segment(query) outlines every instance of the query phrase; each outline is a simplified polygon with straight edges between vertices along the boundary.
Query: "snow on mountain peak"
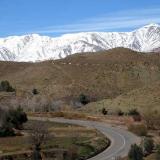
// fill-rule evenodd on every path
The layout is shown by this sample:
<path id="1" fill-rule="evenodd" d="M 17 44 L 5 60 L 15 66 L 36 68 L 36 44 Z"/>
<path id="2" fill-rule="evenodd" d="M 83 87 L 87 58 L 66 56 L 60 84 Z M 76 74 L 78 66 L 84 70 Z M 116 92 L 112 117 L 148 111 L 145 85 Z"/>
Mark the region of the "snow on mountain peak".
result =
<path id="1" fill-rule="evenodd" d="M 32 34 L 20 36 L 12 36 L 4 38 L 0 38 L 0 60 L 7 61 L 33 61 L 33 62 L 37 61 L 41 61 L 51 59 L 59 59 L 75 53 L 88 52 L 94 52 L 102 50 L 106 50 L 118 47 L 123 47 L 132 49 L 138 51 L 145 52 L 149 52 L 155 50 L 160 47 L 160 25 L 152 23 L 132 32 L 87 32 L 78 33 L 70 34 L 66 34 L 59 37 L 54 38 L 46 36 L 42 36 L 38 34 Z"/>
<path id="2" fill-rule="evenodd" d="M 147 28 L 152 27 L 160 27 L 160 25 L 155 23 L 151 23 L 143 27 L 149 27 Z"/>

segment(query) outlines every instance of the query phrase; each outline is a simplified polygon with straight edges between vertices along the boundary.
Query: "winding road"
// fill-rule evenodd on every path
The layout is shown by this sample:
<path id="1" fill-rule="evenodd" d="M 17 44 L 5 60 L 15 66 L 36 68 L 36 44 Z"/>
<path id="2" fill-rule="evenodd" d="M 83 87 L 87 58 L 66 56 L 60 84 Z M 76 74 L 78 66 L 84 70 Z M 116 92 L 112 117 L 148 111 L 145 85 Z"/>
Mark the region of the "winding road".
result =
<path id="1" fill-rule="evenodd" d="M 140 142 L 140 138 L 129 132 L 120 128 L 121 127 L 112 127 L 111 125 L 101 122 L 90 121 L 78 120 L 73 120 L 61 118 L 55 118 L 37 117 L 30 117 L 31 121 L 32 120 L 49 121 L 63 123 L 74 124 L 83 126 L 87 127 L 91 127 L 96 129 L 108 137 L 111 141 L 111 145 L 105 150 L 96 156 L 89 159 L 87 160 L 115 160 L 116 157 L 124 157 L 128 154 L 131 144 L 138 143 Z"/>

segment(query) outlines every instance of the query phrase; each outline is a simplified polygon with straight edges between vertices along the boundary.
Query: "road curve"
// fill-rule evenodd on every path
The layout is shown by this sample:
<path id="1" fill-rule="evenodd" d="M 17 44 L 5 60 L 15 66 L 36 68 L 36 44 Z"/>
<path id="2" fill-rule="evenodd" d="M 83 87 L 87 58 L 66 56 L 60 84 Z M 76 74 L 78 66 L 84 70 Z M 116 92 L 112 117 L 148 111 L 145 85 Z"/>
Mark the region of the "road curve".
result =
<path id="1" fill-rule="evenodd" d="M 117 157 L 124 157 L 128 154 L 131 144 L 138 143 L 140 142 L 140 138 L 129 132 L 118 127 L 112 127 L 111 125 L 103 123 L 103 122 L 88 121 L 80 120 L 73 120 L 61 118 L 55 118 L 37 117 L 30 117 L 28 118 L 32 120 L 49 121 L 62 123 L 66 123 L 79 125 L 87 127 L 91 127 L 96 129 L 108 137 L 111 141 L 111 145 L 105 150 L 99 154 L 87 160 L 113 160 Z"/>

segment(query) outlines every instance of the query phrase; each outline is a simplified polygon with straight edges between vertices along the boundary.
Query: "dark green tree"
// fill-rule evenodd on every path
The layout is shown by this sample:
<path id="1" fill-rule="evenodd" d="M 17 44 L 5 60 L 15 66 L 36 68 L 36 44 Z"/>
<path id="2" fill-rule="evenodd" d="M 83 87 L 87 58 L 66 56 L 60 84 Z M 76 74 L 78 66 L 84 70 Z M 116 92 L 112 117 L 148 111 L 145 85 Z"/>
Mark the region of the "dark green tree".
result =
<path id="1" fill-rule="evenodd" d="M 10 124 L 11 124 L 13 128 L 18 129 L 22 129 L 23 127 L 23 123 L 27 122 L 28 118 L 27 120 L 27 116 L 25 112 L 23 112 L 23 110 L 20 106 L 16 109 L 10 109 L 7 114 L 6 119 L 7 119 L 6 121 Z"/>
<path id="2" fill-rule="evenodd" d="M 80 94 L 79 99 L 79 100 L 81 103 L 81 104 L 85 105 L 89 103 L 89 98 L 85 95 L 84 94 Z"/>
<path id="3" fill-rule="evenodd" d="M 124 112 L 120 109 L 117 110 L 117 115 L 119 116 L 123 116 L 124 114 Z"/>
<path id="4" fill-rule="evenodd" d="M 16 109 L 4 110 L 0 109 L 0 137 L 13 136 L 15 135 L 14 131 L 14 127 L 16 129 L 22 129 L 23 127 L 23 123 L 27 122 L 27 116 L 25 112 L 23 112 L 22 108 L 20 106 Z"/>
<path id="5" fill-rule="evenodd" d="M 152 153 L 152 152 L 154 148 L 154 141 L 150 138 L 144 138 L 143 144 L 142 148 L 143 146 L 143 150 L 144 154 L 148 154 Z"/>
<path id="6" fill-rule="evenodd" d="M 107 115 L 108 111 L 104 108 L 102 108 L 102 113 L 103 115 Z"/>
<path id="7" fill-rule="evenodd" d="M 36 95 L 39 93 L 37 89 L 34 88 L 32 91 L 33 94 Z"/>
<path id="8" fill-rule="evenodd" d="M 14 131 L 12 127 L 12 124 L 11 124 L 7 121 L 8 113 L 7 111 L 0 108 L 0 137 L 14 136 L 15 135 Z"/>
<path id="9" fill-rule="evenodd" d="M 143 160 L 143 153 L 141 147 L 137 146 L 139 145 L 133 144 L 135 145 L 132 145 L 128 155 L 129 160 Z"/>
<path id="10" fill-rule="evenodd" d="M 1 91 L 10 92 L 14 92 L 15 90 L 10 84 L 8 81 L 2 81 L 0 84 L 0 89 Z"/>

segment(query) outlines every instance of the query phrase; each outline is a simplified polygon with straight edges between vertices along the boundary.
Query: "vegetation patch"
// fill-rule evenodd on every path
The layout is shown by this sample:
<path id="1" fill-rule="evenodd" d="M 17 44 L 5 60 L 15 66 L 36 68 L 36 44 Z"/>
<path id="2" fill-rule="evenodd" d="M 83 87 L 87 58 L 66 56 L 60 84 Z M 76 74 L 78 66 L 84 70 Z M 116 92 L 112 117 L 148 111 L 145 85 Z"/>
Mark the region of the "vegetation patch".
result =
<path id="1" fill-rule="evenodd" d="M 23 131 L 24 135 L 19 137 L 1 138 L 0 148 L 3 153 L 15 153 L 21 151 L 27 151 L 29 150 L 34 151 L 35 148 L 39 148 L 41 150 L 49 150 L 55 148 L 60 150 L 63 149 L 70 151 L 67 153 L 71 155 L 74 157 L 79 158 L 83 158 L 90 157 L 97 154 L 109 146 L 110 142 L 104 135 L 91 128 L 86 128 L 74 125 L 50 122 L 28 121 L 24 126 L 24 130 Z M 39 141 L 41 142 L 43 143 L 39 143 Z M 47 133 L 45 132 L 48 131 Z M 46 136 L 41 136 L 44 135 Z M 38 139 L 36 138 L 39 137 Z"/>
<path id="2" fill-rule="evenodd" d="M 23 124 L 28 121 L 27 116 L 25 112 L 24 113 L 21 107 L 16 108 L 18 109 L 13 109 L 5 110 L 0 108 L 0 137 L 16 136 L 15 129 L 18 130 L 24 129 L 23 128 Z"/>
<path id="3" fill-rule="evenodd" d="M 0 86 L 0 91 L 9 92 L 15 92 L 15 90 L 10 84 L 8 81 L 1 81 Z"/>

